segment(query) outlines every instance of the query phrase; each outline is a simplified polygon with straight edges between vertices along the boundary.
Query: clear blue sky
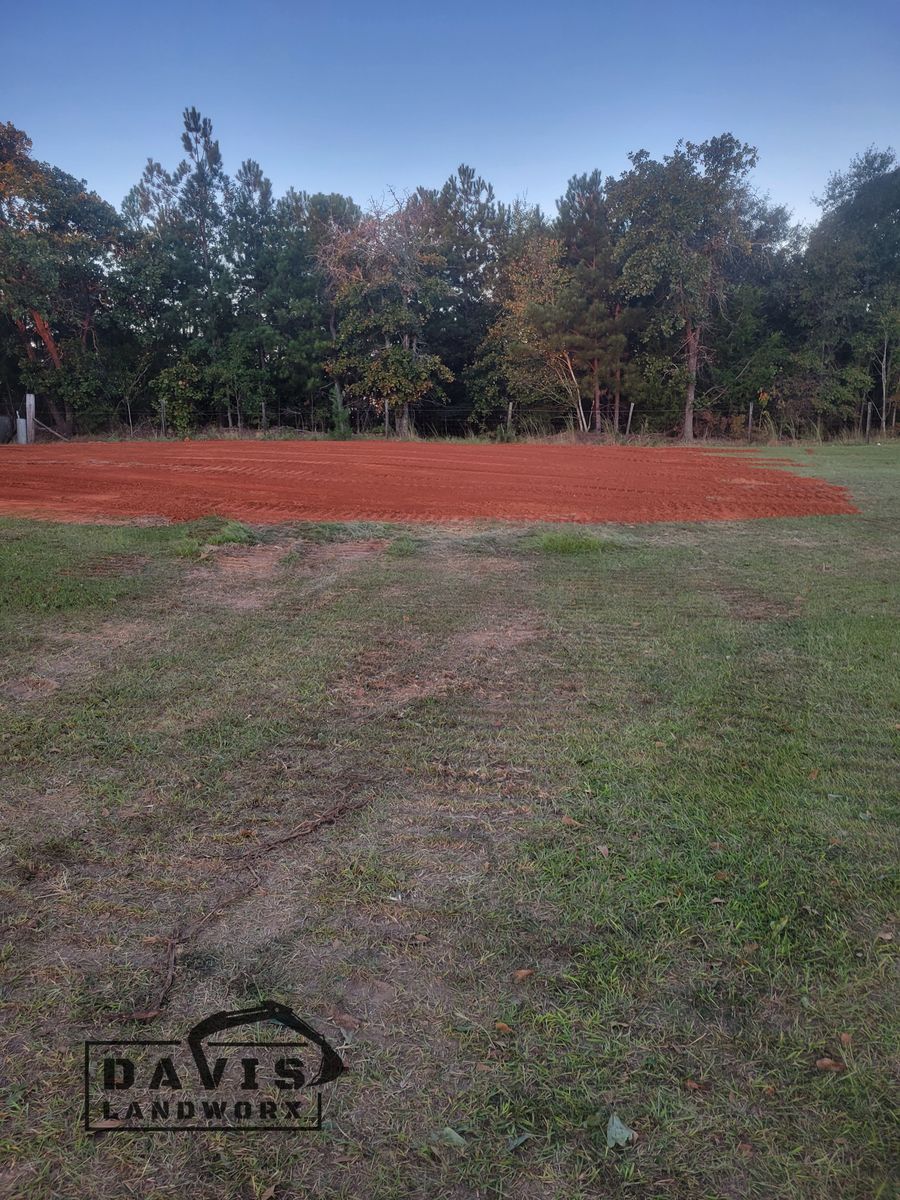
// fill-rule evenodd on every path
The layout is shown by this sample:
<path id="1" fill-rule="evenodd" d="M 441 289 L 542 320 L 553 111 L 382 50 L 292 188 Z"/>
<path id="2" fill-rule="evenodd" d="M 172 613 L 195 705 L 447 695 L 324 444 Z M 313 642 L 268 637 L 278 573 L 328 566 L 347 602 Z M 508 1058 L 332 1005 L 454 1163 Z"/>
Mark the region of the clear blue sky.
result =
<path id="1" fill-rule="evenodd" d="M 213 119 L 229 172 L 248 156 L 259 159 L 279 194 L 288 187 L 348 193 L 361 204 L 392 189 L 439 184 L 464 160 L 488 177 L 503 200 L 522 194 L 551 212 L 570 175 L 597 167 L 606 174 L 621 171 L 631 148 L 665 154 L 680 136 L 697 141 L 726 129 L 760 148 L 758 186 L 807 221 L 816 215 L 809 196 L 820 191 L 828 174 L 871 143 L 900 147 L 900 5 L 897 0 L 729 0 L 662 3 L 658 0 L 558 0 L 529 5 L 528 0 L 341 0 L 335 3 L 275 0 L 67 2 L 40 0 L 26 5 L 4 5 L 0 120 L 11 120 L 33 138 L 35 155 L 69 170 L 118 206 L 150 155 L 171 167 L 180 157 L 181 110 L 192 103 Z"/>

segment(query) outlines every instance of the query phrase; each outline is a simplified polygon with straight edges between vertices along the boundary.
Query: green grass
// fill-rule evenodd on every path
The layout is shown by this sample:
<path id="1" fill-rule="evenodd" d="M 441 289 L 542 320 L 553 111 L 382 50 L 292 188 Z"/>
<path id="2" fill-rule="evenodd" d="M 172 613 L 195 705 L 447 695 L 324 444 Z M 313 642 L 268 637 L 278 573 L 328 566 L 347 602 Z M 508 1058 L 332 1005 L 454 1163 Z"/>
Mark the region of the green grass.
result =
<path id="1" fill-rule="evenodd" d="M 143 570 L 154 563 L 163 563 L 170 557 L 195 557 L 205 545 L 250 544 L 258 539 L 247 527 L 237 522 L 213 517 L 179 525 L 159 527 L 56 525 L 0 518 L 0 594 L 4 599 L 0 614 L 0 632 L 8 635 L 24 616 L 108 609 L 113 603 L 146 593 L 151 579 Z"/>
<path id="2" fill-rule="evenodd" d="M 0 702 L 0 782 L 5 857 L 2 1015 L 10 1095 L 3 1141 L 13 1195 L 83 1197 L 138 1188 L 142 1197 L 376 1197 L 868 1197 L 889 1195 L 895 1147 L 898 671 L 896 490 L 898 447 L 826 447 L 797 455 L 800 466 L 850 487 L 861 516 L 595 529 L 496 527 L 448 531 L 361 524 L 236 531 L 219 522 L 161 530 L 0 522 L 0 575 L 9 596 Z M 267 994 L 290 1004 L 344 1045 L 350 1072 L 328 1092 L 326 1131 L 315 1138 L 115 1136 L 92 1141 L 76 1129 L 79 1040 L 113 1035 L 177 1037 L 214 1007 L 237 1007 Z M 343 797 L 365 806 L 306 840 L 283 843 L 257 860 L 254 875 L 209 856 L 267 843 Z M 274 573 L 250 584 L 196 555 L 221 538 L 286 550 Z M 182 947 L 164 1017 L 147 1028 L 119 1020 L 151 1001 L 163 971 L 158 939 L 201 920 L 201 930 Z M 608 1150 L 604 1131 L 613 1112 L 640 1136 L 632 1146 Z M 349 1034 L 330 1023 L 337 1011 L 359 1022 Z"/>
<path id="3" fill-rule="evenodd" d="M 577 528 L 548 531 L 539 535 L 534 539 L 536 547 L 545 554 L 575 556 L 596 554 L 608 547 L 608 543 L 591 534 Z"/>

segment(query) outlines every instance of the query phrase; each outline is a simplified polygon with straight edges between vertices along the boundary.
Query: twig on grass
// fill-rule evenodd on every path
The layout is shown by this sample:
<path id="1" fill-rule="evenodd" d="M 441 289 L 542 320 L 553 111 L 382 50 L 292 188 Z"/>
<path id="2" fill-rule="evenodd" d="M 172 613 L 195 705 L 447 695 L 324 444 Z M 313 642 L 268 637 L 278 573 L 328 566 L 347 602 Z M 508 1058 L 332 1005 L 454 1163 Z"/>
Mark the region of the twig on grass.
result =
<path id="1" fill-rule="evenodd" d="M 217 855 L 208 857 L 217 857 L 227 862 L 238 862 L 260 857 L 280 845 L 309 835 L 325 825 L 333 824 L 337 819 L 348 813 L 360 810 L 370 802 L 367 798 L 361 800 L 341 802 L 330 809 L 297 825 L 294 829 L 283 835 L 241 853 L 232 855 Z"/>
<path id="2" fill-rule="evenodd" d="M 148 1024 L 161 1016 L 173 985 L 176 971 L 176 959 L 178 948 L 192 940 L 206 923 L 248 893 L 245 885 L 226 896 L 213 908 L 196 921 L 184 928 L 178 927 L 165 939 L 166 955 L 163 981 L 154 1001 L 148 1008 L 123 1015 L 120 1019 Z M 280 845 L 310 835 L 323 826 L 332 824 L 343 815 L 362 809 L 370 802 L 366 799 L 345 801 L 303 822 L 287 833 L 241 854 L 232 856 L 204 855 L 199 857 L 218 857 L 227 862 L 243 863 L 242 868 L 252 876 L 255 887 L 260 884 L 260 876 L 247 860 L 260 857 Z"/>

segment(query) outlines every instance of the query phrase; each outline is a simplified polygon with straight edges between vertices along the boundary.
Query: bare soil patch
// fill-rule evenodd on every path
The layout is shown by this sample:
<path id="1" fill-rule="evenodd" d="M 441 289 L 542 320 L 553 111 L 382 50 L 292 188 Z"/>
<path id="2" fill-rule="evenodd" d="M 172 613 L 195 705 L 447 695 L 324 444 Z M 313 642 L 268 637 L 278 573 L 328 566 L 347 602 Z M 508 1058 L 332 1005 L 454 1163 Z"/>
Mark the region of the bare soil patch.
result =
<path id="1" fill-rule="evenodd" d="M 85 443 L 65 446 L 1 447 L 0 512 L 77 521 L 167 518 L 178 522 L 215 514 L 257 523 L 308 520 L 438 521 L 486 519 L 634 523 L 739 519 L 857 512 L 844 489 L 818 479 L 796 475 L 747 451 L 724 454 L 684 448 L 352 442 L 240 443 Z"/>
<path id="2" fill-rule="evenodd" d="M 803 613 L 803 596 L 798 596 L 790 603 L 768 597 L 754 591 L 737 587 L 719 587 L 718 593 L 724 601 L 731 616 L 744 620 L 757 621 L 795 619 Z"/>
<path id="3" fill-rule="evenodd" d="M 531 615 L 522 613 L 496 617 L 495 621 L 452 635 L 432 658 L 424 659 L 407 636 L 401 632 L 396 638 L 383 637 L 378 644 L 355 656 L 351 671 L 338 680 L 334 692 L 335 698 L 359 711 L 387 713 L 423 700 L 441 697 L 456 691 L 475 691 L 484 699 L 491 699 L 502 693 L 502 677 L 511 665 L 508 660 L 513 651 L 538 637 L 539 631 Z"/>
<path id="4" fill-rule="evenodd" d="M 196 568 L 192 582 L 193 590 L 198 599 L 215 606 L 241 612 L 258 610 L 265 607 L 274 590 L 274 577 L 279 564 L 287 552 L 287 547 L 280 545 L 260 545 L 249 547 L 224 547 L 214 552 L 207 562 Z"/>
<path id="5" fill-rule="evenodd" d="M 71 678 L 88 675 L 112 662 L 118 650 L 159 633 L 144 620 L 109 618 L 90 628 L 68 632 L 62 635 L 48 634 L 39 662 L 39 670 L 22 676 L 0 681 L 0 697 L 24 702 L 42 699 L 52 695 Z"/>

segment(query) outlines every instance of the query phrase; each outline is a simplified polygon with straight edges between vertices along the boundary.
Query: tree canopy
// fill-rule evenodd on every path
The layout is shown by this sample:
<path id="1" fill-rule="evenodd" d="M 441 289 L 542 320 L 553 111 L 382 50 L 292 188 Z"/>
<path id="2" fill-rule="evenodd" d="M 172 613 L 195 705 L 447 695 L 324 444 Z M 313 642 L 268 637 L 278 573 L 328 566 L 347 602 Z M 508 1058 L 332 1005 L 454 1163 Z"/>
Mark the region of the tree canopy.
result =
<path id="1" fill-rule="evenodd" d="M 363 211 L 348 197 L 291 190 L 277 198 L 261 164 L 248 158 L 230 175 L 210 118 L 187 107 L 174 165 L 150 160 L 118 212 L 83 182 L 35 158 L 25 132 L 0 124 L 0 371 L 4 406 L 12 413 L 26 390 L 35 392 L 46 420 L 63 434 L 121 430 L 180 435 L 206 427 L 411 433 L 573 428 L 621 433 L 624 405 L 634 406 L 639 427 L 684 436 L 741 431 L 751 402 L 777 431 L 861 429 L 869 404 L 883 432 L 895 426 L 900 376 L 900 171 L 893 151 L 870 147 L 827 179 L 820 199 L 821 219 L 811 230 L 791 225 L 787 210 L 756 194 L 750 182 L 758 151 L 727 132 L 699 144 L 680 142 L 659 160 L 639 149 L 618 177 L 591 170 L 570 179 L 552 217 L 521 200 L 505 205 L 473 167 L 463 164 L 439 188 L 424 188 Z"/>

